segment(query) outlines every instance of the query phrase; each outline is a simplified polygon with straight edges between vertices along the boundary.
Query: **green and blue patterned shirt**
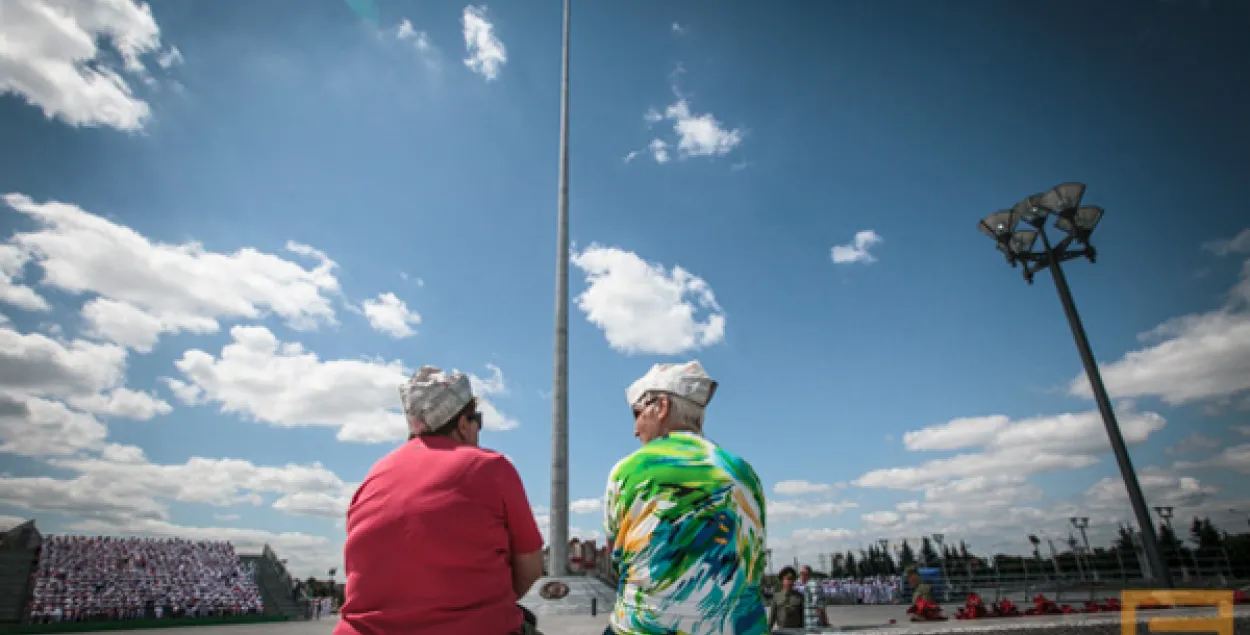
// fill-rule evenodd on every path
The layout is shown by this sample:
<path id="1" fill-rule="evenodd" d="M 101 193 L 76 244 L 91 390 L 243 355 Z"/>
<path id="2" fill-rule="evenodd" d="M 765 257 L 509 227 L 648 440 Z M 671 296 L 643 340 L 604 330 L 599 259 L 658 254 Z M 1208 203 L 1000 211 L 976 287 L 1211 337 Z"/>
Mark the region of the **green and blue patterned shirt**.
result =
<path id="1" fill-rule="evenodd" d="M 617 599 L 611 620 L 612 628 L 620 635 L 764 635 L 768 632 L 765 606 L 760 589 L 766 566 L 765 539 L 765 498 L 758 477 L 748 463 L 697 434 L 677 432 L 648 443 L 618 463 L 610 473 L 605 498 L 605 528 L 618 578 Z"/>

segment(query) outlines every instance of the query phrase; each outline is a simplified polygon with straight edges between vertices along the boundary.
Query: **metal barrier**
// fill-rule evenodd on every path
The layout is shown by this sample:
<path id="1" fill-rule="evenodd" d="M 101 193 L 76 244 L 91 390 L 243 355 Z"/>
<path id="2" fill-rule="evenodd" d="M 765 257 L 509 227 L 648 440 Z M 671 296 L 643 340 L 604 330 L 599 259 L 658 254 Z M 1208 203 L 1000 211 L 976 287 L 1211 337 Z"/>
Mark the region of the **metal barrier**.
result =
<path id="1" fill-rule="evenodd" d="M 963 602 L 969 594 L 976 593 L 988 602 L 1005 598 L 1014 601 L 1029 601 L 1039 593 L 1057 602 L 1091 600 L 1117 595 L 1123 589 L 1149 588 L 1151 577 L 1143 573 L 1144 559 L 1139 560 L 1135 553 L 1122 550 L 1096 550 L 1092 553 L 1069 552 L 1046 558 L 1001 558 L 984 567 L 981 560 L 969 560 L 944 563 L 944 585 L 934 585 L 935 600 L 947 602 Z M 1227 553 L 1202 554 L 1195 549 L 1164 554 L 1177 587 L 1197 589 L 1237 589 L 1250 581 L 1250 562 L 1241 566 L 1229 559 Z M 905 600 L 910 600 L 910 589 L 904 588 Z"/>

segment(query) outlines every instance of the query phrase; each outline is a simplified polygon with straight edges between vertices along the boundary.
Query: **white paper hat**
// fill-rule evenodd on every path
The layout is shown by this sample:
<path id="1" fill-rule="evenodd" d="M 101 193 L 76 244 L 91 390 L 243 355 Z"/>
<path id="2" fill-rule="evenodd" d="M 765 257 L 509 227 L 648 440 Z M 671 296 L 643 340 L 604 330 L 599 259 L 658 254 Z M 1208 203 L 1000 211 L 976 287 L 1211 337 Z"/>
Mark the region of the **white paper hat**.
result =
<path id="1" fill-rule="evenodd" d="M 626 391 L 627 401 L 631 407 L 636 405 L 647 392 L 658 392 L 670 394 L 690 401 L 701 407 L 706 407 L 713 397 L 718 384 L 708 376 L 701 364 L 696 360 L 678 364 L 656 364 L 644 376 L 633 383 Z"/>
<path id="2" fill-rule="evenodd" d="M 419 434 L 426 430 L 435 431 L 450 422 L 453 416 L 474 399 L 470 379 L 460 372 L 446 373 L 434 366 L 423 366 L 404 384 L 400 386 L 399 390 L 410 433 Z"/>

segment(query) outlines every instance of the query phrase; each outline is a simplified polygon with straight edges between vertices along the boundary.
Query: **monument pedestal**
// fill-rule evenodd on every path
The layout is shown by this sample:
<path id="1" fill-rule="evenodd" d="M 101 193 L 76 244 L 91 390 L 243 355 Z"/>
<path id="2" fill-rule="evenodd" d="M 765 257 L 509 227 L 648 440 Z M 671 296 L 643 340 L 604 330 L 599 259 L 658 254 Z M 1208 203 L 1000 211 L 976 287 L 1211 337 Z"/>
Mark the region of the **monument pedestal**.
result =
<path id="1" fill-rule="evenodd" d="M 591 616 L 593 610 L 600 616 L 605 616 L 610 613 L 615 602 L 615 590 L 597 578 L 586 576 L 543 577 L 534 584 L 529 593 L 519 602 L 539 617 L 540 631 L 543 623 L 542 617 L 552 615 L 574 615 Z M 539 595 L 540 590 L 549 582 L 560 582 L 567 586 L 569 591 L 565 598 L 545 599 Z"/>

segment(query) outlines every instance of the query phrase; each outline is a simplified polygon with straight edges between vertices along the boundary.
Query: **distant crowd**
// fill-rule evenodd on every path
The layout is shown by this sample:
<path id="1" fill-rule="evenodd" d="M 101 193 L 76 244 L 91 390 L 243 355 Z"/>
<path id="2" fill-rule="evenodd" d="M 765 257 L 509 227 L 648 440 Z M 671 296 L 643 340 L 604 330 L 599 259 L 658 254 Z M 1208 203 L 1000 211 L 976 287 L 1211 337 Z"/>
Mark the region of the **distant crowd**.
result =
<path id="1" fill-rule="evenodd" d="M 47 535 L 43 540 L 33 581 L 29 615 L 32 622 L 107 620 L 171 617 L 193 617 L 252 614 L 260 613 L 263 607 L 252 569 L 244 566 L 228 542 L 187 540 L 178 538 L 126 538 Z"/>
<path id="2" fill-rule="evenodd" d="M 900 576 L 878 576 L 869 578 L 859 578 L 825 579 L 819 583 L 819 592 L 827 604 L 893 604 L 902 602 L 902 580 Z"/>

